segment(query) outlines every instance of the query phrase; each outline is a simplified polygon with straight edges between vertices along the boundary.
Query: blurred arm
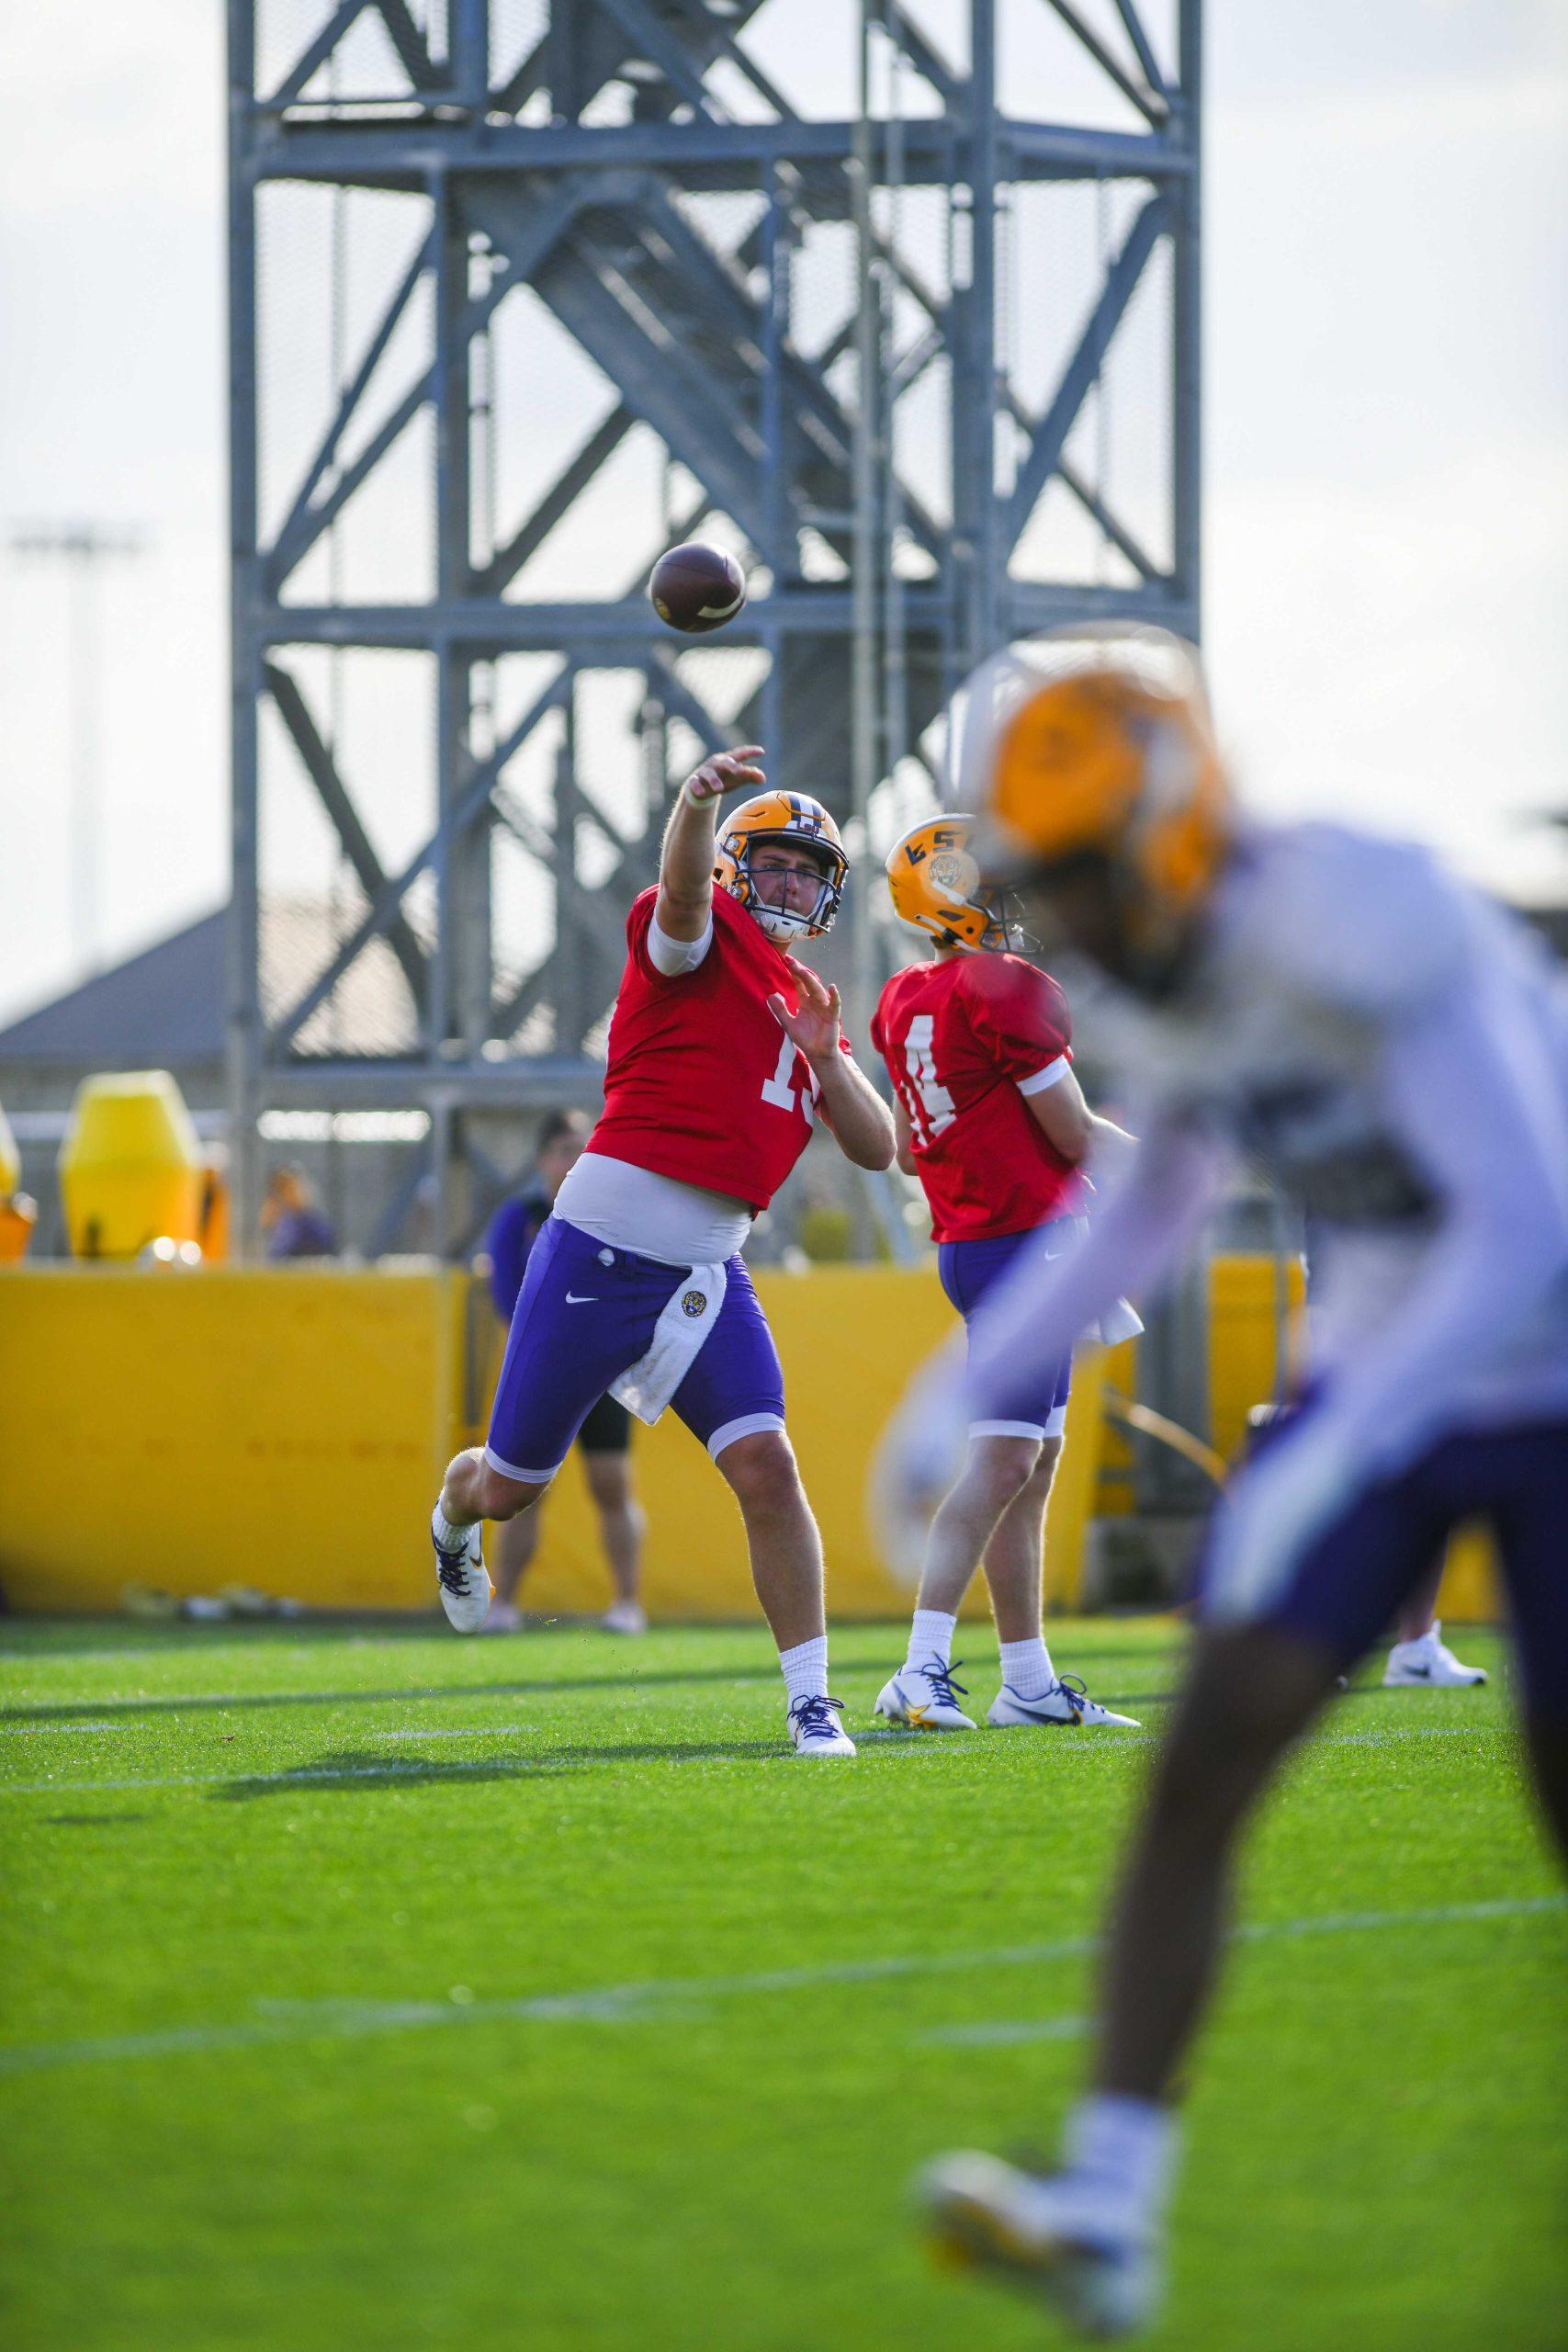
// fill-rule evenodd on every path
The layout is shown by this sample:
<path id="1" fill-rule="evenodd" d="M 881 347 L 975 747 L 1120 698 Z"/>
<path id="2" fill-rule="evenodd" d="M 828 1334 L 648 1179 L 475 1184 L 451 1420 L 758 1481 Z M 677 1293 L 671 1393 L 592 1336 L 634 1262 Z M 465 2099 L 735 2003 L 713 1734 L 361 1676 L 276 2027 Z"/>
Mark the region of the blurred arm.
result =
<path id="1" fill-rule="evenodd" d="M 1111 1310 L 1123 1293 L 1146 1291 L 1177 1261 L 1213 1204 L 1224 1171 L 1225 1156 L 1210 1139 L 1174 1124 L 1156 1121 L 1133 1159 L 1127 1173 L 1077 1248 L 1062 1250 L 1059 1231 L 1048 1227 L 1021 1260 L 971 1325 L 967 1387 L 973 1418 L 1006 1418 L 1009 1401 L 1070 1351 L 1085 1330 Z"/>
<path id="2" fill-rule="evenodd" d="M 1439 1432 L 1456 1396 L 1502 1351 L 1554 1284 L 1568 1279 L 1568 1126 L 1558 1077 L 1542 1037 L 1502 1005 L 1489 1011 L 1480 992 L 1463 989 L 1389 1040 L 1386 1075 L 1402 1139 L 1433 1179 L 1447 1205 L 1443 1226 L 1433 1244 L 1430 1270 L 1366 1351 L 1336 1376 L 1325 1414 L 1349 1464 L 1380 1469 L 1408 1458 Z"/>

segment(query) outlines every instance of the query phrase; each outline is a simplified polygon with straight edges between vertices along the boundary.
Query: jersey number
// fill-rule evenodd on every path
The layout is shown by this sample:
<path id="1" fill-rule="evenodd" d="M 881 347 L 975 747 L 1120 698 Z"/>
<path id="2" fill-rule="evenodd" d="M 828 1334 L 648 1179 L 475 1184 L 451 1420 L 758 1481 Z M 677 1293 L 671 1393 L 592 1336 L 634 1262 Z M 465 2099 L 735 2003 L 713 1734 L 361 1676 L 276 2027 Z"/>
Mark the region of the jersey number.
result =
<path id="1" fill-rule="evenodd" d="M 797 1097 L 794 1083 L 794 1064 L 798 1048 L 786 1035 L 783 1039 L 778 1064 L 773 1076 L 763 1081 L 761 1091 L 763 1101 L 788 1113 L 795 1111 L 797 1103 L 808 1127 L 813 1125 L 814 1114 L 812 1091 L 808 1084 L 802 1087 Z"/>
<path id="2" fill-rule="evenodd" d="M 904 1045 L 905 1085 L 902 1090 L 912 1121 L 926 1143 L 942 1132 L 957 1115 L 952 1096 L 937 1079 L 932 1048 L 932 1015 L 920 1013 L 911 1020 Z"/>

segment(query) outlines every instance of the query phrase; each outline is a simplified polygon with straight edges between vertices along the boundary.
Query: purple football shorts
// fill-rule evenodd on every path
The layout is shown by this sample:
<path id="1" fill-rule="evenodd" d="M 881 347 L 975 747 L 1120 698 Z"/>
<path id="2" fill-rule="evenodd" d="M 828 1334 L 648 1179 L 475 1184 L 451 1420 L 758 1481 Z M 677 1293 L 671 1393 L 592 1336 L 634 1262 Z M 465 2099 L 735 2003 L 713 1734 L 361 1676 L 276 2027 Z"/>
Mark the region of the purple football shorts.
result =
<path id="1" fill-rule="evenodd" d="M 594 1402 L 649 1351 L 660 1317 L 674 1294 L 692 1282 L 691 1272 L 611 1247 L 552 1215 L 531 1251 L 511 1326 L 485 1449 L 487 1460 L 504 1476 L 533 1483 L 554 1476 Z M 739 1437 L 784 1426 L 783 1374 L 775 1344 L 744 1262 L 738 1255 L 728 1261 L 726 1295 L 716 1318 L 671 1399 L 673 1410 L 716 1458 Z"/>
<path id="2" fill-rule="evenodd" d="M 1282 1588 L 1269 1596 L 1255 1622 L 1284 1627 L 1327 1646 L 1342 1671 L 1380 1642 L 1408 1595 L 1436 1566 L 1455 1527 L 1477 1520 L 1491 1529 L 1510 1604 L 1525 1703 L 1540 1714 L 1568 1719 L 1568 1564 L 1563 1546 L 1568 1520 L 1568 1423 L 1540 1421 L 1450 1434 L 1434 1443 L 1403 1470 L 1348 1493 L 1339 1515 L 1305 1548 Z M 1310 1395 L 1297 1410 L 1281 1413 L 1258 1438 L 1254 1459 L 1286 1444 L 1311 1417 L 1317 1399 Z M 1197 1575 L 1200 1614 L 1212 1568 L 1212 1542 L 1200 1560 Z"/>
<path id="3" fill-rule="evenodd" d="M 946 1242 L 939 1245 L 939 1274 L 947 1297 L 967 1324 L 989 1291 L 1004 1277 L 1018 1256 L 1054 1223 L 1061 1225 L 1064 1250 L 1072 1239 L 1074 1220 L 1066 1217 L 1016 1235 Z M 1017 1396 L 1008 1398 L 1002 1416 L 971 1424 L 970 1434 L 1059 1438 L 1064 1431 L 1070 1381 L 1070 1354 L 1034 1376 Z"/>

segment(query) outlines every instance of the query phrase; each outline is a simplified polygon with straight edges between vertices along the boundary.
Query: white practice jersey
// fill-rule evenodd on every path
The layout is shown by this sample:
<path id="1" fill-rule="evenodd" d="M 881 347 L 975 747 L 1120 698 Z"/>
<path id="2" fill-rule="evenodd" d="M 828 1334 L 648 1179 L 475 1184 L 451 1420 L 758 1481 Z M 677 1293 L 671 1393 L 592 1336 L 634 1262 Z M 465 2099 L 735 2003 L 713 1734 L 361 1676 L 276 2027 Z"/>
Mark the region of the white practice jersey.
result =
<path id="1" fill-rule="evenodd" d="M 977 1379 L 1000 1384 L 1025 1320 L 1041 1350 L 1101 1311 L 1086 1299 L 1147 1281 L 1191 1233 L 1228 1164 L 1255 1158 L 1306 1213 L 1314 1258 L 1314 1364 L 1341 1385 L 1353 1366 L 1365 1375 L 1356 1400 L 1381 1426 L 1362 1432 L 1370 1453 L 1395 1457 L 1442 1430 L 1568 1415 L 1568 992 L 1544 950 L 1517 924 L 1458 883 L 1419 848 L 1318 823 L 1249 831 L 1225 876 L 1199 961 L 1174 1000 L 1152 1006 L 1092 973 L 1060 966 L 1086 1048 L 1119 1071 L 1145 1148 L 1132 1176 L 1062 1280 L 1033 1283 L 1033 1315 L 1012 1285 L 984 1340 Z"/>

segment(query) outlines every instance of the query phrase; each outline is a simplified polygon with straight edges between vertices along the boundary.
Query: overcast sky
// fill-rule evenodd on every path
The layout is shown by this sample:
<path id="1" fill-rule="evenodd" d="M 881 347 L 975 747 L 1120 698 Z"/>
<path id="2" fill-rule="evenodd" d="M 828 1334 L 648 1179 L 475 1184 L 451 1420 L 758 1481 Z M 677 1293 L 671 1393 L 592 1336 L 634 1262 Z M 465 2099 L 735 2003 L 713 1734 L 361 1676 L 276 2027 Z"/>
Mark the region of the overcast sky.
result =
<path id="1" fill-rule="evenodd" d="M 1557 836 L 1520 827 L 1519 812 L 1568 804 L 1568 14 L 1560 0 L 1209 0 L 1207 203 L 1206 638 L 1222 724 L 1253 797 L 1269 808 L 1333 808 L 1437 839 L 1484 877 L 1537 893 L 1568 875 Z M 78 515 L 143 529 L 147 550 L 109 567 L 104 592 L 104 949 L 123 954 L 218 903 L 226 887 L 222 77 L 220 0 L 158 0 L 114 10 L 96 0 L 51 0 L 48 9 L 6 11 L 0 41 L 0 526 Z M 40 1000 L 69 978 L 64 588 L 59 567 L 0 552 L 0 1014 Z M 775 0 L 802 51 L 808 16 L 837 31 L 852 0 Z M 1050 112 L 1009 91 L 1010 110 Z"/>

